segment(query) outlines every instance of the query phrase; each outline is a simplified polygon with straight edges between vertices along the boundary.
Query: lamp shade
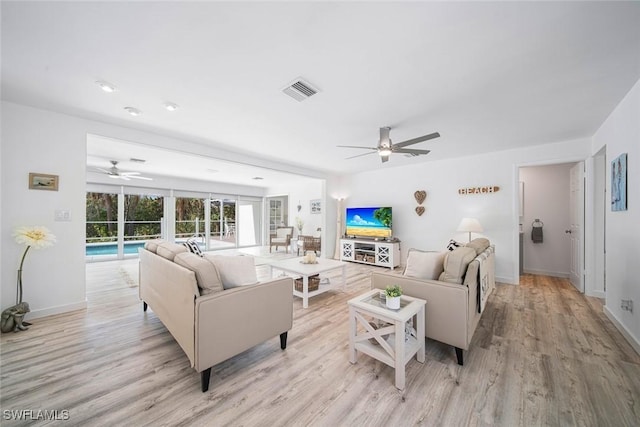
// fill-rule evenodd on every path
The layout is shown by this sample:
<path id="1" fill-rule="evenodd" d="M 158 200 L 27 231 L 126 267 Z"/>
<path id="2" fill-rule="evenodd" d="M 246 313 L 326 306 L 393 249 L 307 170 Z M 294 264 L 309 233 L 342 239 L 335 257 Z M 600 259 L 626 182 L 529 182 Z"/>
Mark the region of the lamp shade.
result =
<path id="1" fill-rule="evenodd" d="M 458 227 L 457 231 L 462 232 L 482 232 L 483 228 L 477 219 L 473 218 L 463 218 Z"/>
<path id="2" fill-rule="evenodd" d="M 468 237 L 471 242 L 471 232 L 482 232 L 483 228 L 477 219 L 473 218 L 463 218 L 458 227 L 457 231 L 463 232 L 467 232 L 469 233 Z"/>

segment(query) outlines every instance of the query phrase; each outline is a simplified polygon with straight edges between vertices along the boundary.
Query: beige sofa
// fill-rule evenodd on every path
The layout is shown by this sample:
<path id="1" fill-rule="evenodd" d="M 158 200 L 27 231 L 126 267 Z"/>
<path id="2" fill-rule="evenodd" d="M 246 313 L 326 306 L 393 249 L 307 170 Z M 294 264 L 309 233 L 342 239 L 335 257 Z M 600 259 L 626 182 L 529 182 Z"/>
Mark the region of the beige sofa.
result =
<path id="1" fill-rule="evenodd" d="M 205 255 L 204 259 L 189 252 L 181 244 L 149 242 L 144 249 L 139 249 L 139 294 L 145 312 L 149 306 L 166 327 L 184 351 L 194 369 L 201 374 L 201 385 L 203 393 L 208 390 L 211 371 L 213 366 L 273 337 L 279 335 L 282 350 L 286 349 L 287 333 L 292 327 L 293 311 L 292 278 L 281 278 L 262 283 L 236 283 L 252 276 L 255 282 L 255 268 L 253 258 L 240 256 L 233 257 Z M 230 283 L 235 280 L 234 286 L 224 290 L 226 280 Z"/>
<path id="2" fill-rule="evenodd" d="M 451 252 L 425 252 L 410 250 L 404 275 L 376 272 L 372 274 L 372 289 L 376 288 L 383 289 L 387 286 L 397 284 L 402 287 L 404 294 L 426 300 L 425 333 L 426 337 L 451 345 L 455 347 L 458 364 L 463 365 L 463 350 L 467 350 L 479 321 L 487 298 L 495 286 L 495 261 L 494 248 L 487 239 L 476 239 L 464 247 L 460 247 Z M 438 277 L 438 279 L 412 277 L 405 274 L 420 273 L 422 268 L 422 276 Z M 420 264 L 415 268 L 415 262 Z M 414 266 L 410 265 L 413 260 Z"/>

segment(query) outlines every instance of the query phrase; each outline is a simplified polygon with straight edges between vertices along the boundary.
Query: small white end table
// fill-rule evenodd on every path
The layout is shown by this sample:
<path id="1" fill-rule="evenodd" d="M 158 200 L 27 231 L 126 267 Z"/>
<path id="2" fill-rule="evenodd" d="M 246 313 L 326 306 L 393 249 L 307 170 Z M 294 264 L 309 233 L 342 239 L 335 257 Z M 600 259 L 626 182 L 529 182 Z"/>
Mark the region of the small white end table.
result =
<path id="1" fill-rule="evenodd" d="M 380 297 L 380 289 L 375 289 L 348 301 L 349 309 L 349 346 L 350 362 L 354 365 L 357 361 L 357 351 L 362 352 L 378 360 L 395 369 L 395 387 L 403 391 L 405 387 L 405 367 L 409 360 L 415 355 L 418 362 L 425 363 L 425 300 L 403 295 L 401 299 L 401 307 L 397 310 L 388 309 Z M 416 316 L 416 336 L 405 334 L 406 323 Z M 370 317 L 391 324 L 376 330 L 370 323 Z M 362 326 L 359 334 L 358 325 Z M 375 344 L 369 340 L 375 340 Z"/>

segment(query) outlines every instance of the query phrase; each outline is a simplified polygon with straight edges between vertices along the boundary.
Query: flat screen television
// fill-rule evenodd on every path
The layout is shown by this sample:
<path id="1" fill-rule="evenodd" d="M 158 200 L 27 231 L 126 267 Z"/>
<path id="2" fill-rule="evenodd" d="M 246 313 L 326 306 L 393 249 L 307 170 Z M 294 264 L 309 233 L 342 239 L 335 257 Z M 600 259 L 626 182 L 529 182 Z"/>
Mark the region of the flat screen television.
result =
<path id="1" fill-rule="evenodd" d="M 372 238 L 388 238 L 392 237 L 392 207 L 355 207 L 346 209 L 346 234 L 349 236 Z"/>

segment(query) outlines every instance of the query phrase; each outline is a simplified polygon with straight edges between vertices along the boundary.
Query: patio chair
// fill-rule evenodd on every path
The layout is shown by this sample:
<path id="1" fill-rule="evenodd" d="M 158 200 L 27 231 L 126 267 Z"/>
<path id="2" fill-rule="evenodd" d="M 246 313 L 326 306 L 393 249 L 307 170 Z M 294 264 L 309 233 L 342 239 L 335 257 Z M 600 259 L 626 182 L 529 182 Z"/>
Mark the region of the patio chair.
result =
<path id="1" fill-rule="evenodd" d="M 321 250 L 321 238 L 319 237 L 310 236 L 304 235 L 298 236 L 298 255 L 300 255 L 300 251 L 301 249 L 304 256 L 308 251 L 313 251 L 318 255 Z"/>

